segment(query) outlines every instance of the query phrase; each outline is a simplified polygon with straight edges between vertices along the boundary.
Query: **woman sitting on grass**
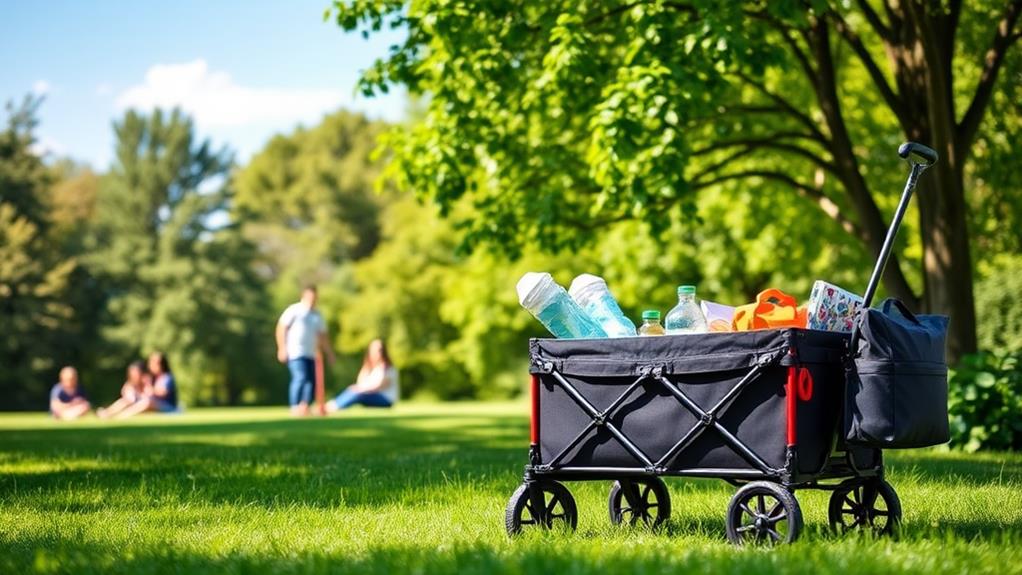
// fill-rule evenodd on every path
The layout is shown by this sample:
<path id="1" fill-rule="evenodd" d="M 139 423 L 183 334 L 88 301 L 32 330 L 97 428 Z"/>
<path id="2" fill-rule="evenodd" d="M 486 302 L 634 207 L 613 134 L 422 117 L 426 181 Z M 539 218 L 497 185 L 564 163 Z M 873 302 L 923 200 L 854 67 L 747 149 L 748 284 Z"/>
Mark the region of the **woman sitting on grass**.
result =
<path id="1" fill-rule="evenodd" d="M 178 410 L 176 383 L 170 368 L 168 359 L 163 352 L 153 352 L 148 359 L 148 368 L 152 378 L 151 392 L 142 396 L 139 400 L 124 409 L 116 416 L 122 419 L 148 411 L 164 413 L 174 412 Z"/>
<path id="2" fill-rule="evenodd" d="M 391 407 L 397 402 L 399 391 L 399 377 L 397 368 L 393 366 L 386 349 L 384 342 L 379 338 L 370 343 L 356 382 L 348 387 L 335 398 L 326 404 L 327 411 L 331 413 L 358 404 L 368 407 Z"/>
<path id="3" fill-rule="evenodd" d="M 97 415 L 101 418 L 109 418 L 117 415 L 130 406 L 140 401 L 145 397 L 152 394 L 152 378 L 146 370 L 145 363 L 141 361 L 134 361 L 127 367 L 126 379 L 121 389 L 121 395 L 110 407 L 97 409 Z"/>

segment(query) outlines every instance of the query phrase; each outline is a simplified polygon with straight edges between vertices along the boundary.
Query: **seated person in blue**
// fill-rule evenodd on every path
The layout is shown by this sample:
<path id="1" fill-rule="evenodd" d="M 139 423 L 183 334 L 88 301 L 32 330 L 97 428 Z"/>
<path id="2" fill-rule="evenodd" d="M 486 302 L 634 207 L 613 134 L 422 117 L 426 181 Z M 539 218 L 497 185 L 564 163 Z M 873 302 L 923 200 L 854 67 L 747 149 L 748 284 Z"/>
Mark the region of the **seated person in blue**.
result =
<path id="1" fill-rule="evenodd" d="M 178 410 L 178 403 L 176 385 L 168 360 L 165 354 L 161 352 L 153 352 L 149 357 L 147 362 L 149 373 L 152 379 L 152 388 L 150 392 L 122 411 L 116 417 L 120 419 L 129 417 L 148 411 L 164 413 L 174 412 Z"/>
<path id="2" fill-rule="evenodd" d="M 79 383 L 77 370 L 70 366 L 64 366 L 59 373 L 59 382 L 55 384 L 51 390 L 49 406 L 52 416 L 60 420 L 73 420 L 87 413 L 92 408 Z"/>
<path id="3" fill-rule="evenodd" d="M 397 402 L 399 394 L 399 379 L 398 370 L 391 362 L 384 343 L 381 339 L 376 339 L 370 343 L 361 368 L 355 383 L 349 386 L 334 399 L 325 404 L 327 411 L 331 413 L 358 404 L 370 407 L 391 407 Z"/>

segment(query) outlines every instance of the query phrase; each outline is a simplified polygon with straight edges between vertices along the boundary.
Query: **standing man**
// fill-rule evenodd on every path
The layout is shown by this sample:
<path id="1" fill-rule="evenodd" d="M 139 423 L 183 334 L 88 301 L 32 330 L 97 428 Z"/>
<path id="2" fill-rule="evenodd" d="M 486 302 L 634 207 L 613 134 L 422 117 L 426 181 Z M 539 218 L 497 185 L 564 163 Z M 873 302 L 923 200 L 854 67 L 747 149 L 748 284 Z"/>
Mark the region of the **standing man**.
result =
<path id="1" fill-rule="evenodd" d="M 300 301 L 289 306 L 280 317 L 276 329 L 277 356 L 279 361 L 287 364 L 291 375 L 289 391 L 289 399 L 292 415 L 301 416 L 308 415 L 315 382 L 315 361 L 317 350 L 321 350 L 330 363 L 334 363 L 335 355 L 329 344 L 325 321 L 315 306 L 317 301 L 317 291 L 315 285 L 308 285 L 303 289 Z"/>

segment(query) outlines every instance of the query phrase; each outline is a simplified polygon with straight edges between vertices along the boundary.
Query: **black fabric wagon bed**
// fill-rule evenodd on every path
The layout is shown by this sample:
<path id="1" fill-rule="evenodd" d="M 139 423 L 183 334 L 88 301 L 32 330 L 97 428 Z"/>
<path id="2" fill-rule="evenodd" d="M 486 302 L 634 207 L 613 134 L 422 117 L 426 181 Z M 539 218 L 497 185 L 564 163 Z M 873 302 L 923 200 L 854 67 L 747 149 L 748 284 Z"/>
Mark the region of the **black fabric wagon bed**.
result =
<path id="1" fill-rule="evenodd" d="M 797 329 L 672 336 L 576 340 L 536 339 L 530 342 L 531 372 L 538 376 L 538 434 L 541 462 L 551 469 L 572 470 L 617 468 L 677 475 L 743 476 L 743 471 L 780 476 L 788 463 L 788 382 L 790 369 L 797 369 L 796 401 L 794 433 L 795 474 L 820 474 L 834 446 L 840 418 L 844 380 L 842 359 L 848 342 L 848 334 Z M 865 467 L 874 464 L 867 449 L 856 463 Z M 591 410 L 605 415 L 606 422 L 595 421 Z M 633 454 L 625 444 L 629 440 L 642 455 Z M 579 398 L 594 408 L 588 411 Z M 578 393 L 575 398 L 565 382 Z"/>

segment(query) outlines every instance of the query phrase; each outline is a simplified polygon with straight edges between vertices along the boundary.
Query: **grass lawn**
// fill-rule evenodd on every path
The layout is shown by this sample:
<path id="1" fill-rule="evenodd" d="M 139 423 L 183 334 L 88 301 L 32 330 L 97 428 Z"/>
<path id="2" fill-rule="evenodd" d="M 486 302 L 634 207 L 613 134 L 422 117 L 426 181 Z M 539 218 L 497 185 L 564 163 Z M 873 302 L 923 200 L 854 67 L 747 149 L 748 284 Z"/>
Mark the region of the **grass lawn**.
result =
<path id="1" fill-rule="evenodd" d="M 55 572 L 139 572 L 572 573 L 938 573 L 1022 573 L 1022 454 L 971 455 L 921 451 L 888 454 L 888 477 L 901 494 L 905 524 L 899 541 L 830 534 L 826 528 L 827 493 L 798 492 L 807 525 L 799 542 L 781 549 L 735 549 L 724 540 L 724 513 L 733 487 L 716 480 L 668 480 L 675 512 L 663 531 L 611 527 L 606 515 L 608 483 L 570 483 L 580 511 L 578 532 L 529 533 L 510 541 L 503 527 L 504 505 L 519 483 L 527 449 L 526 407 L 522 404 L 461 404 L 453 405 L 405 405 L 392 411 L 355 410 L 330 419 L 291 420 L 282 409 L 194 410 L 182 416 L 150 416 L 121 424 L 90 420 L 61 425 L 40 415 L 0 414 L 0 573 Z"/>

